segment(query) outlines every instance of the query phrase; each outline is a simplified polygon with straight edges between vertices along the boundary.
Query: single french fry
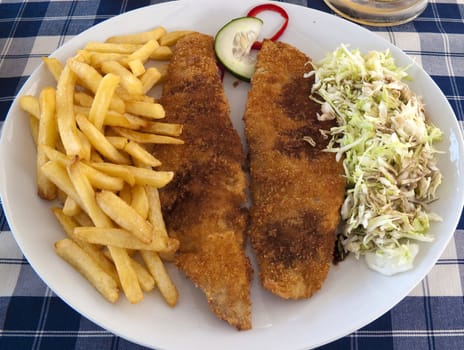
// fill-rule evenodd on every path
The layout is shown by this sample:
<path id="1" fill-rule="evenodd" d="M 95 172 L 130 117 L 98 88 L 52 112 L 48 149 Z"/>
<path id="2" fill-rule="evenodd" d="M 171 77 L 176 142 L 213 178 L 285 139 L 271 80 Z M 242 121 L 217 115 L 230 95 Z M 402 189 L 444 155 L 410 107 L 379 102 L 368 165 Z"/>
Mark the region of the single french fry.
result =
<path id="1" fill-rule="evenodd" d="M 137 213 L 137 211 L 114 193 L 110 191 L 104 190 L 96 194 L 96 200 L 100 208 L 115 222 L 121 227 L 129 231 L 142 242 L 149 243 L 153 240 L 152 228 L 151 224 Z"/>
<path id="2" fill-rule="evenodd" d="M 126 152 L 138 161 L 145 165 L 151 166 L 152 167 L 156 167 L 161 165 L 161 162 L 157 159 L 149 152 L 143 147 L 139 144 L 133 141 L 130 141 L 125 144 L 123 149 Z"/>
<path id="3" fill-rule="evenodd" d="M 165 117 L 165 111 L 162 105 L 158 103 L 152 103 L 137 101 L 131 102 L 126 102 L 126 111 L 130 113 L 148 118 L 157 119 L 161 119 Z"/>
<path id="4" fill-rule="evenodd" d="M 67 64 L 74 73 L 79 78 L 79 82 L 87 89 L 95 94 L 101 81 L 103 78 L 101 74 L 92 66 L 84 62 L 79 61 L 75 58 L 72 58 L 67 61 Z"/>
<path id="5" fill-rule="evenodd" d="M 124 185 L 124 180 L 118 177 L 110 176 L 101 171 L 100 171 L 89 165 L 82 163 L 82 170 L 86 176 L 93 187 L 97 189 L 113 191 L 118 191 L 122 189 Z"/>
<path id="6" fill-rule="evenodd" d="M 64 165 L 59 161 L 55 160 L 50 160 L 42 166 L 42 171 L 58 188 L 75 201 L 82 207 L 82 203 L 78 194 L 73 185 Z"/>
<path id="7" fill-rule="evenodd" d="M 136 59 L 128 61 L 128 65 L 131 71 L 134 75 L 134 76 L 138 77 L 145 73 L 145 67 L 143 63 L 140 59 Z"/>
<path id="8" fill-rule="evenodd" d="M 141 80 L 143 87 L 143 91 L 145 94 L 151 89 L 160 81 L 161 77 L 161 72 L 155 67 L 150 67 L 145 70 L 145 71 L 140 77 L 139 79 Z"/>
<path id="9" fill-rule="evenodd" d="M 29 114 L 29 119 L 28 117 L 29 122 L 29 126 L 31 134 L 33 141 L 37 148 L 38 137 L 39 123 L 39 119 L 35 118 L 33 115 Z"/>
<path id="10" fill-rule="evenodd" d="M 131 259 L 126 250 L 122 248 L 112 246 L 108 246 L 112 259 L 116 267 L 121 285 L 125 295 L 129 302 L 133 304 L 137 303 L 143 300 L 143 292 L 141 288 L 136 274 L 132 265 Z"/>
<path id="11" fill-rule="evenodd" d="M 145 133 L 123 128 L 119 127 L 112 127 L 113 130 L 118 134 L 125 137 L 130 140 L 143 144 L 147 143 L 158 144 L 170 144 L 177 145 L 185 143 L 180 139 L 168 136 Z"/>
<path id="12" fill-rule="evenodd" d="M 63 70 L 63 66 L 61 62 L 58 59 L 49 57 L 42 57 L 42 62 L 44 63 L 55 79 L 57 82 Z"/>
<path id="13" fill-rule="evenodd" d="M 145 266 L 144 266 L 135 260 L 136 259 L 131 258 L 131 261 L 132 267 L 136 274 L 139 282 L 140 286 L 144 292 L 149 292 L 154 289 L 156 284 L 154 279 Z"/>
<path id="14" fill-rule="evenodd" d="M 194 31 L 184 30 L 176 30 L 178 31 L 174 31 L 168 32 L 159 39 L 159 44 L 163 46 L 174 46 L 177 42 L 179 40 L 187 35 L 194 33 Z"/>
<path id="15" fill-rule="evenodd" d="M 125 89 L 132 95 L 143 95 L 143 86 L 140 80 L 126 68 L 117 61 L 104 61 L 101 66 L 102 71 L 106 73 L 112 73 L 116 75 L 120 76 L 120 82 L 121 86 Z"/>
<path id="16" fill-rule="evenodd" d="M 77 238 L 90 243 L 102 245 L 109 245 L 132 250 L 142 250 L 165 251 L 169 251 L 170 248 L 169 243 L 170 240 L 175 240 L 165 237 L 159 237 L 149 243 L 144 243 L 138 239 L 129 231 L 125 229 L 112 227 L 112 228 L 88 226 L 87 227 L 79 226 L 73 230 L 73 237 Z"/>
<path id="17" fill-rule="evenodd" d="M 147 186 L 145 188 L 149 205 L 148 221 L 152 224 L 153 228 L 154 240 L 161 239 L 168 239 L 168 248 L 158 251 L 159 255 L 163 260 L 168 261 L 173 261 L 177 251 L 179 247 L 179 242 L 177 239 L 169 238 L 166 228 L 162 213 L 161 204 L 158 191 L 155 187 Z"/>
<path id="18" fill-rule="evenodd" d="M 128 129 L 132 129 L 136 130 L 145 128 L 146 125 L 148 125 L 148 120 L 144 118 L 130 114 L 131 113 L 124 113 L 124 116 L 128 121 L 130 125 Z"/>
<path id="19" fill-rule="evenodd" d="M 150 57 L 151 59 L 159 61 L 166 61 L 171 59 L 173 54 L 173 53 L 172 49 L 168 46 L 160 46 L 155 50 L 154 50 Z"/>
<path id="20" fill-rule="evenodd" d="M 154 229 L 154 239 L 163 238 L 168 238 L 168 236 L 165 225 L 163 217 L 161 212 L 161 208 L 157 189 L 152 188 L 147 186 L 147 195 L 149 199 L 149 221 L 152 225 Z M 165 261 L 173 261 L 175 257 L 177 251 L 179 247 L 179 241 L 176 239 L 168 239 L 168 248 L 162 251 L 158 251 L 160 257 Z"/>
<path id="21" fill-rule="evenodd" d="M 130 162 L 128 158 L 123 154 L 116 149 L 106 138 L 104 134 L 93 125 L 85 116 L 79 114 L 75 117 L 79 127 L 86 136 L 94 148 L 100 152 L 103 156 L 112 161 L 119 164 L 129 164 Z"/>
<path id="22" fill-rule="evenodd" d="M 114 74 L 109 73 L 102 78 L 95 94 L 95 96 L 89 112 L 89 119 L 94 125 L 97 129 L 101 130 L 103 126 L 105 118 L 107 113 L 114 93 L 120 81 L 120 77 Z"/>
<path id="23" fill-rule="evenodd" d="M 155 50 L 159 47 L 159 43 L 155 40 L 154 39 L 147 41 L 145 44 L 135 51 L 128 56 L 128 62 L 132 61 L 133 60 L 139 60 L 143 63 L 147 61 Z"/>
<path id="24" fill-rule="evenodd" d="M 131 169 L 119 164 L 110 163 L 106 162 L 90 162 L 90 166 L 102 172 L 111 176 L 123 179 L 127 184 L 131 185 L 131 186 L 135 184 L 135 176 L 132 172 Z"/>
<path id="25" fill-rule="evenodd" d="M 149 120 L 150 121 L 147 121 L 143 128 L 143 131 L 147 133 L 159 134 L 169 136 L 177 137 L 181 135 L 182 133 L 183 126 L 182 124 L 170 123 L 161 122 L 157 121 L 153 121 Z"/>
<path id="26" fill-rule="evenodd" d="M 159 190 L 151 186 L 146 186 L 145 190 L 148 202 L 149 211 L 148 214 L 148 220 L 152 225 L 155 235 L 155 236 L 166 237 L 167 239 L 168 235 L 162 213 L 161 202 L 159 196 Z"/>
<path id="27" fill-rule="evenodd" d="M 93 51 L 107 53 L 130 54 L 139 49 L 143 45 L 137 44 L 129 44 L 113 43 L 105 42 L 107 43 L 99 42 L 90 42 L 85 45 L 85 50 L 89 51 Z"/>
<path id="28" fill-rule="evenodd" d="M 133 174 L 135 180 L 135 184 L 146 186 L 152 186 L 156 188 L 161 188 L 165 186 L 172 180 L 174 176 L 174 172 L 170 171 L 157 171 L 145 168 L 133 166 L 126 165 L 125 167 Z"/>
<path id="29" fill-rule="evenodd" d="M 176 306 L 178 299 L 178 291 L 166 270 L 164 265 L 162 261 L 156 252 L 143 250 L 140 252 L 147 268 L 154 278 L 156 282 L 157 286 L 164 298 L 167 303 L 172 307 Z"/>
<path id="30" fill-rule="evenodd" d="M 123 114 L 125 115 L 113 113 L 108 113 L 105 118 L 104 124 L 110 126 L 119 126 L 124 128 L 137 130 L 142 129 L 148 124 L 148 120 L 127 113 Z"/>
<path id="31" fill-rule="evenodd" d="M 95 226 L 100 227 L 112 227 L 113 225 L 110 218 L 101 210 L 95 199 L 95 192 L 82 169 L 82 164 L 79 160 L 74 160 L 67 166 L 67 171 L 70 179 L 74 186 L 79 197 L 79 203 L 92 220 Z"/>
<path id="32" fill-rule="evenodd" d="M 109 43 L 114 43 L 135 44 L 144 44 L 150 40 L 157 40 L 165 34 L 166 30 L 162 27 L 158 27 L 149 31 L 136 33 L 132 34 L 113 36 L 109 38 L 104 42 Z"/>
<path id="33" fill-rule="evenodd" d="M 100 69 L 103 62 L 110 61 L 116 61 L 125 66 L 127 65 L 127 63 L 128 55 L 123 53 L 103 52 L 92 52 L 90 58 L 90 64 L 94 67 L 98 69 Z"/>
<path id="34" fill-rule="evenodd" d="M 74 91 L 76 79 L 75 75 L 68 65 L 66 65 L 63 70 L 58 81 L 56 91 L 56 111 L 58 128 L 61 140 L 68 156 L 82 156 L 82 143 L 78 133 L 73 108 L 74 102 L 73 104 Z"/>
<path id="35" fill-rule="evenodd" d="M 98 263 L 89 256 L 86 252 L 70 239 L 66 238 L 55 242 L 55 250 L 57 254 L 71 265 L 89 281 L 106 299 L 112 303 L 117 301 L 119 296 L 117 282 L 98 265 Z"/>
<path id="36" fill-rule="evenodd" d="M 21 109 L 38 119 L 40 118 L 40 108 L 38 99 L 36 97 L 29 95 L 24 95 L 20 97 L 19 102 Z"/>
<path id="37" fill-rule="evenodd" d="M 132 187 L 131 205 L 134 209 L 140 216 L 146 220 L 147 220 L 148 216 L 149 208 L 149 204 L 148 199 L 144 186 L 137 185 Z"/>
<path id="38" fill-rule="evenodd" d="M 56 97 L 55 89 L 51 87 L 46 87 L 41 92 L 39 96 L 40 114 L 38 134 L 37 145 L 46 145 L 54 148 L 59 137 L 57 127 L 55 115 Z M 57 197 L 56 186 L 43 173 L 41 168 L 49 159 L 41 147 L 37 148 L 36 166 L 37 178 L 38 194 L 42 199 L 51 200 Z"/>

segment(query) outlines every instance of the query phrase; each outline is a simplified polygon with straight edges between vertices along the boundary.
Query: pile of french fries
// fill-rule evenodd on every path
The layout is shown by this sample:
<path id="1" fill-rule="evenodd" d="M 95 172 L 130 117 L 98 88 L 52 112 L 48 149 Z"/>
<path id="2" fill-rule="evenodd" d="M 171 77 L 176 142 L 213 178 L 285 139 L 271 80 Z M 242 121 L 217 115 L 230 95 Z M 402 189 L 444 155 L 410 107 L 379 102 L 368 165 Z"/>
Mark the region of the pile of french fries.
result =
<path id="1" fill-rule="evenodd" d="M 32 135 L 37 147 L 37 191 L 41 198 L 59 203 L 51 209 L 68 236 L 56 242 L 54 246 L 56 253 L 76 269 L 111 303 L 117 302 L 121 289 L 131 304 L 143 301 L 144 294 L 157 288 L 170 306 L 177 305 L 178 292 L 166 270 L 164 262 L 172 260 L 179 245 L 177 240 L 168 236 L 162 215 L 158 189 L 168 184 L 173 178 L 174 172 L 155 170 L 162 163 L 148 150 L 149 144 L 170 144 L 174 147 L 181 147 L 182 125 L 158 121 L 166 116 L 163 106 L 148 94 L 155 85 L 160 84 L 166 72 L 166 62 L 172 55 L 171 47 L 189 31 L 168 32 L 161 26 L 148 31 L 108 38 L 105 42 L 91 42 L 64 63 L 52 57 L 43 58 L 43 62 L 56 80 L 56 86 L 43 88 L 38 97 L 27 95 L 20 97 L 20 106 L 29 116 Z"/>

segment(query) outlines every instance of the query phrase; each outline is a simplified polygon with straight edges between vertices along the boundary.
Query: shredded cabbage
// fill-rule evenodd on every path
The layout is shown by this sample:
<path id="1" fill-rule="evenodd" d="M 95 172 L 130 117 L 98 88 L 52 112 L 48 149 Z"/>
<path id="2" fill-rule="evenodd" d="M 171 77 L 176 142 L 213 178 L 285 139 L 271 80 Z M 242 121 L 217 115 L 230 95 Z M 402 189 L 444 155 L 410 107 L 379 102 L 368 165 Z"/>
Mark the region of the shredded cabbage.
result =
<path id="1" fill-rule="evenodd" d="M 425 117 L 423 104 L 420 98 L 413 93 L 405 82 L 409 77 L 405 68 L 398 68 L 388 50 L 383 52 L 375 51 L 363 54 L 358 49 L 350 50 L 344 44 L 313 66 L 314 69 L 305 76 L 316 76 L 310 97 L 321 104 L 320 120 L 336 119 L 338 125 L 325 132 L 330 138 L 326 151 L 335 152 L 338 162 L 342 159 L 347 183 L 346 195 L 341 211 L 342 223 L 341 244 L 345 252 L 352 252 L 357 258 L 364 255 L 369 266 L 382 273 L 391 274 L 409 269 L 417 252 L 415 244 L 408 244 L 412 241 L 433 241 L 433 236 L 429 233 L 430 221 L 440 220 L 439 216 L 429 211 L 428 204 L 437 199 L 436 191 L 442 180 L 442 176 L 437 166 L 435 143 L 441 139 L 443 133 Z"/>

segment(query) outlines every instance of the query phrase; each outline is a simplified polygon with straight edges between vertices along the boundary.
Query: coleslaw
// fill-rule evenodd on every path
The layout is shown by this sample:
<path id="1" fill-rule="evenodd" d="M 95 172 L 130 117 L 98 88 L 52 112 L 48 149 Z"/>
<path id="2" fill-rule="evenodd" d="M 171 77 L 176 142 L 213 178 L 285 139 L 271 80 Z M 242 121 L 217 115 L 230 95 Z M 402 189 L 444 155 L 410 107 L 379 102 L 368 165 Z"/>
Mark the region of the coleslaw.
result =
<path id="1" fill-rule="evenodd" d="M 442 132 L 426 118 L 421 98 L 412 92 L 405 82 L 409 77 L 405 68 L 398 67 L 389 51 L 372 51 L 363 55 L 359 49 L 350 50 L 346 45 L 341 45 L 313 67 L 306 77 L 314 75 L 316 79 L 309 97 L 321 104 L 320 120 L 336 119 L 337 126 L 322 132 L 330 138 L 326 151 L 335 152 L 337 161 L 343 161 L 347 185 L 346 195 L 341 211 L 342 222 L 340 244 L 345 253 L 351 251 L 357 258 L 364 256 L 369 267 L 383 274 L 390 275 L 410 269 L 419 250 L 418 242 L 431 242 L 434 236 L 429 232 L 430 222 L 442 219 L 428 209 L 428 204 L 437 199 L 437 190 L 443 178 L 437 166 L 437 151 L 433 145 L 442 138 Z"/>

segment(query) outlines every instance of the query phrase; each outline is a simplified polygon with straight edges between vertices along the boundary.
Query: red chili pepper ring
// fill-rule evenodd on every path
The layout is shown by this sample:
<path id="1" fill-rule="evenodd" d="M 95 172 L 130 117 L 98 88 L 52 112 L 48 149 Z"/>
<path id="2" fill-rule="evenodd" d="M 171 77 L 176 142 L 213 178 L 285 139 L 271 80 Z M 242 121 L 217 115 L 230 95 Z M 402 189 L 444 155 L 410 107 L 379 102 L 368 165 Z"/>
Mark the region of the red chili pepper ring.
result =
<path id="1" fill-rule="evenodd" d="M 269 40 L 275 41 L 279 39 L 284 32 L 288 25 L 289 17 L 286 11 L 281 7 L 277 5 L 273 4 L 263 4 L 254 7 L 248 12 L 247 16 L 252 17 L 256 17 L 260 13 L 266 11 L 270 11 L 275 12 L 279 14 L 283 17 L 284 21 L 281 26 L 277 31 Z M 257 41 L 253 44 L 252 48 L 258 50 L 262 47 L 262 42 Z"/>

